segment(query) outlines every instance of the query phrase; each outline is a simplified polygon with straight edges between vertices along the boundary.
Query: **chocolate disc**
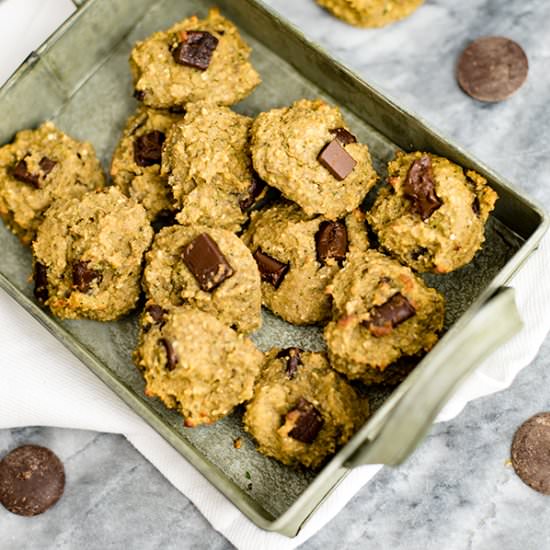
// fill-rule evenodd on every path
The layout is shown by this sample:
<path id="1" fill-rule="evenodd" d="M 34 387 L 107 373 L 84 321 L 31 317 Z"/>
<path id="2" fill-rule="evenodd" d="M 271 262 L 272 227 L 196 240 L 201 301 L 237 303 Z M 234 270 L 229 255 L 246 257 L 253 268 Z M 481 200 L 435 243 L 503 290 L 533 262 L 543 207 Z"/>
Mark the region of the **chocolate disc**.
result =
<path id="1" fill-rule="evenodd" d="M 57 502 L 63 493 L 65 484 L 65 474 L 63 465 L 59 459 L 53 452 L 46 448 L 34 445 L 26 445 L 13 450 L 0 461 L 0 503 L 12 513 L 24 516 L 33 516 L 43 513 Z"/>
<path id="2" fill-rule="evenodd" d="M 538 492 L 550 495 L 550 412 L 546 412 L 535 415 L 528 420 L 517 430 L 512 443 L 512 463 L 515 471 L 522 481 Z"/>
<path id="3" fill-rule="evenodd" d="M 472 97 L 481 101 L 490 102 L 498 102 L 507 98 L 520 88 L 527 78 L 528 70 L 528 59 L 521 46 L 509 39 L 502 37 L 483 37 L 470 44 L 464 51 L 459 60 L 457 71 L 458 82 L 463 90 Z"/>

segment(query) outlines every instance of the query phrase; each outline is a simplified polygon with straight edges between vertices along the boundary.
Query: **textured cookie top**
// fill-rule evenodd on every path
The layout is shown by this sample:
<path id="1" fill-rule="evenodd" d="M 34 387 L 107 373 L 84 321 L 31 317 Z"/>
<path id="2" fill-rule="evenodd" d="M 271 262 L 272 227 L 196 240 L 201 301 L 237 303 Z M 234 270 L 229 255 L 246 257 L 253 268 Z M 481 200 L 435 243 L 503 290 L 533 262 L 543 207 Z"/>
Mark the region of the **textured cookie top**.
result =
<path id="1" fill-rule="evenodd" d="M 143 287 L 149 299 L 156 304 L 166 308 L 187 304 L 212 314 L 228 326 L 233 326 L 242 332 L 251 332 L 261 325 L 261 301 L 260 278 L 256 264 L 250 252 L 240 239 L 228 231 L 202 226 L 178 226 L 163 228 L 156 236 L 152 248 L 146 255 L 146 266 L 143 279 Z"/>
<path id="2" fill-rule="evenodd" d="M 377 177 L 372 165 L 367 146 L 357 142 L 355 137 L 347 131 L 345 123 L 339 110 L 323 101 L 302 99 L 287 108 L 274 109 L 258 116 L 252 125 L 252 152 L 254 168 L 263 180 L 280 190 L 285 196 L 298 204 L 308 215 L 322 214 L 331 219 L 336 219 L 357 208 L 375 182 Z"/>
<path id="3" fill-rule="evenodd" d="M 130 62 L 137 97 L 147 105 L 157 108 L 168 108 L 202 100 L 206 100 L 225 105 L 231 105 L 246 97 L 262 80 L 249 62 L 250 48 L 241 37 L 236 27 L 215 9 L 211 9 L 206 19 L 200 20 L 195 15 L 177 23 L 166 31 L 158 32 L 135 45 L 131 53 Z"/>
<path id="4" fill-rule="evenodd" d="M 145 107 L 140 107 L 135 114 L 128 119 L 121 138 L 113 155 L 110 172 L 114 183 L 126 195 L 133 198 L 144 206 L 151 220 L 155 219 L 159 215 L 173 211 L 173 199 L 165 176 L 160 174 L 162 148 L 169 129 L 177 121 L 181 119 L 183 115 L 152 109 Z"/>
<path id="5" fill-rule="evenodd" d="M 104 183 L 104 176 L 93 147 L 90 143 L 76 141 L 59 130 L 50 122 L 46 122 L 34 130 L 25 130 L 18 132 L 13 142 L 0 148 L 0 214 L 6 223 L 20 238 L 24 244 L 30 244 L 42 220 L 45 211 L 55 199 L 77 197 L 82 196 L 85 192 L 103 187 Z"/>
<path id="6" fill-rule="evenodd" d="M 70 318 L 86 317 L 99 320 L 112 320 L 132 309 L 139 295 L 139 283 L 143 253 L 150 245 L 153 233 L 145 211 L 141 205 L 126 197 L 116 187 L 110 187 L 104 191 L 88 193 L 80 199 L 68 199 L 56 201 L 48 211 L 33 244 L 35 267 L 35 293 L 38 299 L 50 307 L 53 313 L 61 317 Z"/>
<path id="7" fill-rule="evenodd" d="M 170 308 L 161 321 L 142 334 L 141 344 L 135 355 L 136 362 L 143 371 L 146 382 L 146 395 L 159 397 L 168 407 L 177 409 L 185 418 L 185 425 L 190 427 L 211 423 L 225 416 L 237 405 L 251 397 L 254 381 L 259 372 L 263 357 L 250 340 L 237 333 L 207 313 L 187 307 Z"/>
<path id="8" fill-rule="evenodd" d="M 400 153 L 388 165 L 388 186 L 381 190 L 367 218 L 380 239 L 381 245 L 408 265 L 419 271 L 432 271 L 440 273 L 447 273 L 468 263 L 484 241 L 484 226 L 497 198 L 496 192 L 489 187 L 483 177 L 471 170 L 465 171 L 459 166 L 442 157 L 422 152 Z"/>

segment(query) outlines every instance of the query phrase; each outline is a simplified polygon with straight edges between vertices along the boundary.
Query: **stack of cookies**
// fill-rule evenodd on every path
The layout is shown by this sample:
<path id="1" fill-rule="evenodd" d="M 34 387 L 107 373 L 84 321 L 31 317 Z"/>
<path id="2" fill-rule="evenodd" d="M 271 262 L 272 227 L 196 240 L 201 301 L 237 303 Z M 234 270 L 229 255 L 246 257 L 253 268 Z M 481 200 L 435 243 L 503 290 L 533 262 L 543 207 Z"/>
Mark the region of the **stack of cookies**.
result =
<path id="1" fill-rule="evenodd" d="M 291 105 L 258 114 L 255 119 L 234 112 L 229 106 L 245 98 L 261 81 L 249 60 L 250 50 L 233 24 L 212 9 L 204 20 L 193 16 L 134 45 L 130 60 L 138 109 L 128 120 L 111 162 L 112 185 L 107 186 L 91 145 L 68 138 L 50 123 L 18 134 L 13 143 L 0 148 L 0 216 L 25 244 L 33 243 L 35 298 L 59 318 L 111 321 L 139 308 L 140 334 L 133 357 L 146 382 L 146 393 L 181 413 L 188 428 L 213 423 L 244 403 L 244 427 L 257 441 L 260 452 L 293 466 L 319 467 L 361 427 L 369 414 L 368 400 L 354 389 L 357 384 L 398 384 L 436 342 L 444 324 L 444 298 L 426 285 L 416 272 L 448 273 L 470 262 L 483 243 L 484 227 L 497 196 L 481 176 L 427 152 L 398 153 L 388 168 L 388 178 L 368 213 L 362 208 L 366 197 L 378 181 L 367 145 L 359 142 L 337 108 L 321 100 L 300 99 Z M 262 305 L 290 324 L 323 326 L 327 353 L 319 353 L 293 348 L 260 352 L 248 336 L 262 325 Z"/>

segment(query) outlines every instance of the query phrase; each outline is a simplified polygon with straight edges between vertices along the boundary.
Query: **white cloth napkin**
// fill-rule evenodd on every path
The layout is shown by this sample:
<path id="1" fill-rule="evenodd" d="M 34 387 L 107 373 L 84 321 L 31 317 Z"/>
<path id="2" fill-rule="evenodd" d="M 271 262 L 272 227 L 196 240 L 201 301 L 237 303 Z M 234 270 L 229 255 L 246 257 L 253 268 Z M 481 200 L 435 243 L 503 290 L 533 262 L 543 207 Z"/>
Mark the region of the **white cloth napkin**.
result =
<path id="1" fill-rule="evenodd" d="M 2 291 L 0 293 L 0 429 L 35 425 L 85 429 L 123 434 L 176 487 L 192 501 L 216 529 L 241 550 L 282 550 L 294 548 L 309 538 L 338 513 L 359 489 L 372 478 L 381 466 L 367 466 L 354 470 L 321 506 L 297 537 L 292 539 L 258 529 L 212 486 L 167 443 L 92 374 L 53 337 Z M 509 386 L 518 372 L 533 360 L 550 326 L 550 285 L 545 280 L 550 268 L 550 235 L 511 284 L 517 289 L 517 300 L 525 325 L 523 331 L 482 365 L 461 388 L 441 413 L 438 420 L 447 420 L 457 415 L 469 400 L 501 390 Z M 73 5 L 67 0 L 0 0 L 0 84 L 17 64 L 71 13 Z"/>

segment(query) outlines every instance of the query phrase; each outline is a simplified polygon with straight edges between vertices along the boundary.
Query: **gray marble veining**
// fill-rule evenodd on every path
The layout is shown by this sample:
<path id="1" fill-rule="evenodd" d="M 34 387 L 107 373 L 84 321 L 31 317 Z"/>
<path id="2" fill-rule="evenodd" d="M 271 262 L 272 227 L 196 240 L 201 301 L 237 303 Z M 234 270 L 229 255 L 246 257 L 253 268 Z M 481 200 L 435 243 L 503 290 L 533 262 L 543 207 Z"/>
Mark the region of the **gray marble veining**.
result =
<path id="1" fill-rule="evenodd" d="M 327 15 L 310 0 L 265 0 L 286 16 L 308 35 L 399 102 L 414 111 L 550 208 L 550 66 L 550 3 L 546 0 L 430 0 L 412 17 L 386 29 L 371 31 L 351 28 Z M 303 549 L 355 548 L 410 550 L 423 549 L 544 550 L 550 548 L 549 500 L 522 484 L 507 464 L 510 442 L 516 427 L 533 413 L 550 409 L 549 383 L 550 341 L 548 338 L 537 359 L 520 374 L 510 389 L 471 403 L 457 419 L 435 426 L 427 440 L 400 469 L 383 469 L 330 524 L 304 545 Z M 225 549 L 232 546 L 212 528 L 188 500 L 176 490 L 121 436 L 57 429 L 31 428 L 0 431 L 0 455 L 21 443 L 30 441 L 52 447 L 67 465 L 68 489 L 60 503 L 45 515 L 30 519 L 16 517 L 0 509 L 0 550 L 18 549 L 199 548 Z M 494 105 L 478 103 L 465 96 L 456 85 L 454 74 L 457 55 L 470 40 L 485 34 L 502 34 L 521 42 L 530 60 L 530 77 L 522 90 L 508 101 Z"/>

